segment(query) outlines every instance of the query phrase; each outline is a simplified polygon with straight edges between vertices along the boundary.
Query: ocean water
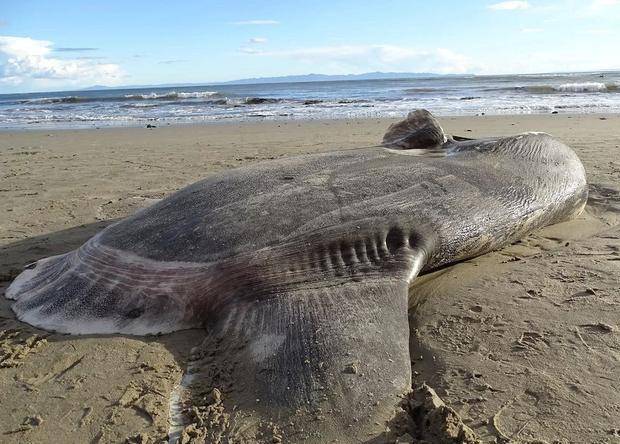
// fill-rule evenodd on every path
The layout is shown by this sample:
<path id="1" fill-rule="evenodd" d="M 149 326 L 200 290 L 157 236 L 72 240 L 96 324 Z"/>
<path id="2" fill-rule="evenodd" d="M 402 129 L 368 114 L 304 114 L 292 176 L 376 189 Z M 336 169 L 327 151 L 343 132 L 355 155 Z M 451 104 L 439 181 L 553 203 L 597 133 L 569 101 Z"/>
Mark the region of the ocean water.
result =
<path id="1" fill-rule="evenodd" d="M 365 80 L 234 85 L 230 84 L 163 88 L 116 89 L 69 91 L 49 93 L 0 94 L 0 128 L 72 128 L 81 127 L 162 125 L 174 123 L 197 123 L 227 121 L 385 117 L 399 117 L 414 109 L 425 108 L 438 115 L 512 114 L 559 113 L 620 113 L 620 72 L 490 76 L 444 76 L 404 79 Z"/>

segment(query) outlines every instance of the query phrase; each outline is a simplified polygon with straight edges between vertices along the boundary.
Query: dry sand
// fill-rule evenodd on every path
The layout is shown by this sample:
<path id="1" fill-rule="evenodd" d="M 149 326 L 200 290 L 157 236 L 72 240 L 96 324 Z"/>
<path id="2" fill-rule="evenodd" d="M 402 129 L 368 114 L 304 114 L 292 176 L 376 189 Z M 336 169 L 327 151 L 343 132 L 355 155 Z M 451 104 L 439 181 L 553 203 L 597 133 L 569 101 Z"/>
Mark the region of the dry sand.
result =
<path id="1" fill-rule="evenodd" d="M 451 267 L 420 279 L 411 292 L 411 337 L 414 384 L 427 382 L 484 442 L 620 443 L 620 115 L 586 116 L 549 115 L 543 116 L 460 117 L 440 119 L 446 132 L 469 137 L 513 134 L 530 130 L 551 132 L 573 147 L 586 165 L 591 196 L 585 213 L 576 220 L 547 228 L 505 249 Z M 0 294 L 26 263 L 73 249 L 110 222 L 215 171 L 283 156 L 371 145 L 379 141 L 390 120 L 355 120 L 208 125 L 204 126 L 57 131 L 1 132 L 0 140 Z M 186 331 L 160 337 L 70 337 L 37 330 L 14 320 L 8 301 L 0 297 L 0 442 L 46 443 L 51 442 L 160 442 L 167 438 L 169 397 L 186 367 L 191 348 L 202 342 L 202 331 Z"/>

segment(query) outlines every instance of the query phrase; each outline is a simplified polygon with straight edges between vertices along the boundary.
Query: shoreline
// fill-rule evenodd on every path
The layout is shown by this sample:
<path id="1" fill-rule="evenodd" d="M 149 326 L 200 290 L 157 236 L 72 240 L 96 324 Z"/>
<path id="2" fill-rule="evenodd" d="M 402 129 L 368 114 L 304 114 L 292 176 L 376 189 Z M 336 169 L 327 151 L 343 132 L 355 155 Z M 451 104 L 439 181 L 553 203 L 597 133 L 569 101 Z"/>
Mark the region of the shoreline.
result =
<path id="1" fill-rule="evenodd" d="M 320 123 L 329 122 L 364 121 L 380 120 L 385 121 L 394 121 L 400 119 L 401 115 L 397 117 L 381 116 L 374 117 L 364 116 L 357 117 L 309 118 L 305 117 L 299 118 L 275 118 L 271 119 L 259 118 L 253 120 L 248 118 L 242 119 L 219 119 L 194 121 L 146 120 L 140 122 L 117 124 L 105 124 L 105 121 L 85 125 L 67 126 L 53 124 L 48 127 L 38 127 L 36 123 L 31 126 L 0 127 L 0 134 L 16 132 L 73 131 L 93 130 L 94 131 L 122 129 L 133 129 L 146 128 L 148 124 L 156 126 L 151 129 L 172 128 L 189 128 L 206 126 L 255 125 L 307 123 L 314 122 Z M 515 118 L 536 118 L 545 116 L 574 118 L 579 117 L 608 117 L 620 116 L 620 111 L 616 112 L 568 113 L 559 112 L 521 113 L 509 113 L 495 114 L 491 113 L 459 114 L 434 114 L 440 119 L 471 119 L 481 117 L 504 119 Z"/>

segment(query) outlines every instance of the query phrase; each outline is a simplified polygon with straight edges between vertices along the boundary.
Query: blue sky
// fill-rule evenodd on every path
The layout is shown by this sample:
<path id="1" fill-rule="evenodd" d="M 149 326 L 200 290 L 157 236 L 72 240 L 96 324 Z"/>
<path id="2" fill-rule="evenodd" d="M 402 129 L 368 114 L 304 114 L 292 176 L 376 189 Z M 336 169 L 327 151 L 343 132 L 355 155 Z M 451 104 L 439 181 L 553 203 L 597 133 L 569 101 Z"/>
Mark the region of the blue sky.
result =
<path id="1" fill-rule="evenodd" d="M 57 0 L 0 0 L 0 93 L 79 88 L 96 84 L 119 85 L 222 81 L 241 78 L 311 73 L 340 74 L 379 71 L 494 74 L 620 69 L 620 0 L 530 0 L 526 1 L 476 0 L 423 1 L 409 0 L 360 1 L 316 0 L 309 2 L 273 1 L 118 1 L 92 2 Z"/>

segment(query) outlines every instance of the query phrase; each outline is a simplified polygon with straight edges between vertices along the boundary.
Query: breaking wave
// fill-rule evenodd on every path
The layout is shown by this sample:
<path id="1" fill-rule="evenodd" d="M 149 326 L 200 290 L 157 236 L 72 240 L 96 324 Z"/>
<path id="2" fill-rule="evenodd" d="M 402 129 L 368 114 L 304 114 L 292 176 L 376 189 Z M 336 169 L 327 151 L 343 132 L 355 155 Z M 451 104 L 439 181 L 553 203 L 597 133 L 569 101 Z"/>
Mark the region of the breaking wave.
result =
<path id="1" fill-rule="evenodd" d="M 490 88 L 485 91 L 514 91 L 532 94 L 545 94 L 568 93 L 611 93 L 620 92 L 620 86 L 616 83 L 590 82 L 576 82 L 574 83 L 567 83 L 556 85 L 532 85 L 501 88 Z"/>
<path id="2" fill-rule="evenodd" d="M 618 91 L 618 85 L 614 84 L 608 84 L 600 82 L 584 82 L 582 83 L 566 83 L 561 85 L 557 87 L 557 90 L 561 92 L 603 92 Z"/>
<path id="3" fill-rule="evenodd" d="M 123 96 L 125 99 L 132 100 L 165 100 L 186 99 L 190 99 L 209 98 L 220 94 L 214 91 L 181 92 L 171 91 L 164 93 L 159 94 L 153 92 L 145 94 L 127 94 Z"/>
<path id="4" fill-rule="evenodd" d="M 91 97 L 87 96 L 79 96 L 73 95 L 69 96 L 33 98 L 15 101 L 16 103 L 23 104 L 70 104 L 94 102 L 115 102 L 149 100 L 174 100 L 197 99 L 210 99 L 219 98 L 219 100 L 225 100 L 218 92 L 210 91 L 182 92 L 169 91 L 171 92 L 159 93 L 151 92 L 151 93 L 102 96 Z"/>

